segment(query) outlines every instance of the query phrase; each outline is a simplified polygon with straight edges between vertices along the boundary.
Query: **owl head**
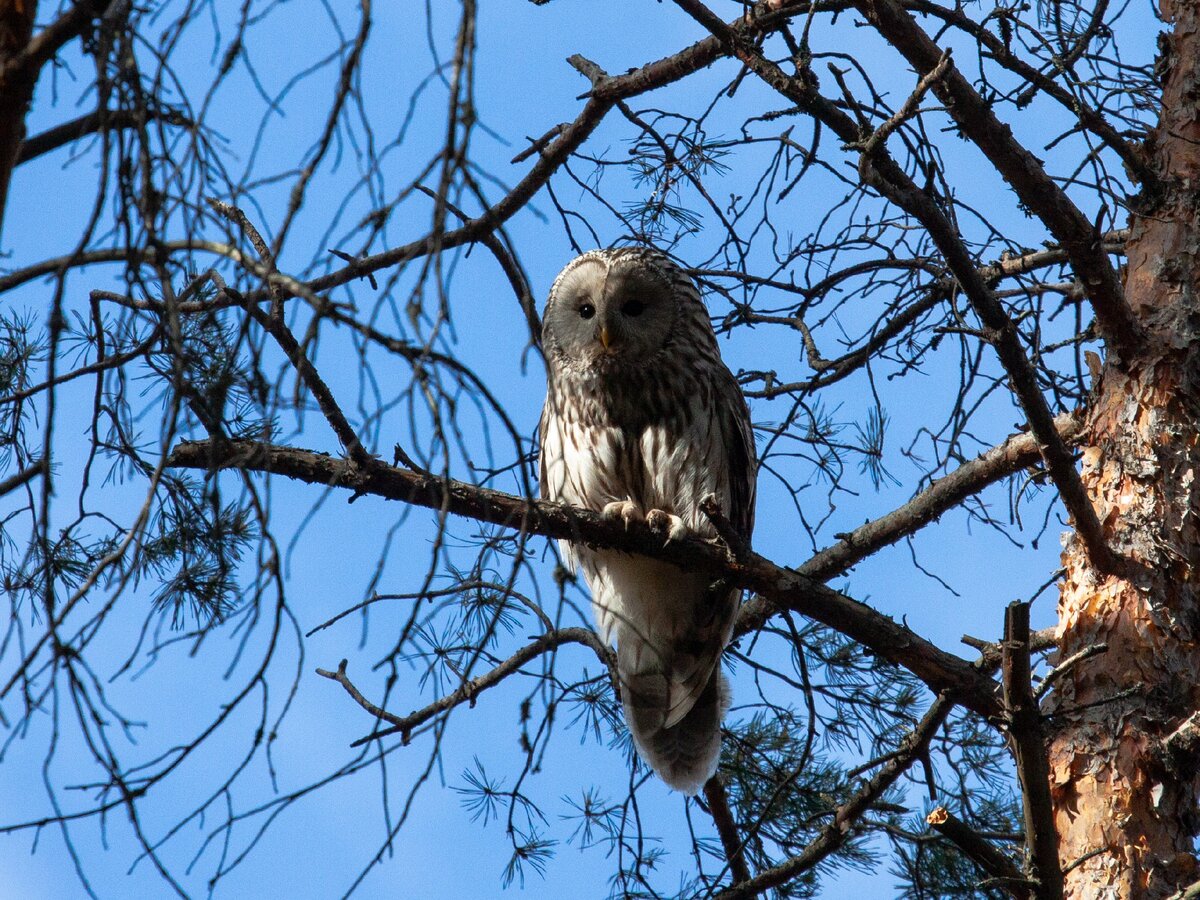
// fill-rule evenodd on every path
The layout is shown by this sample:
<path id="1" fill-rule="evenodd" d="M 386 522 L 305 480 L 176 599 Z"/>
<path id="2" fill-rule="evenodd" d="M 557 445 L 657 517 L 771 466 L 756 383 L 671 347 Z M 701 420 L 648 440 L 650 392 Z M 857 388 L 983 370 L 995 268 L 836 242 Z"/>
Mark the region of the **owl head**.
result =
<path id="1" fill-rule="evenodd" d="M 553 282 L 543 321 L 543 341 L 548 355 L 566 366 L 609 371 L 647 362 L 667 346 L 681 313 L 679 293 L 675 283 L 676 274 L 683 275 L 664 254 L 644 248 L 618 248 L 588 252 L 569 263 Z"/>

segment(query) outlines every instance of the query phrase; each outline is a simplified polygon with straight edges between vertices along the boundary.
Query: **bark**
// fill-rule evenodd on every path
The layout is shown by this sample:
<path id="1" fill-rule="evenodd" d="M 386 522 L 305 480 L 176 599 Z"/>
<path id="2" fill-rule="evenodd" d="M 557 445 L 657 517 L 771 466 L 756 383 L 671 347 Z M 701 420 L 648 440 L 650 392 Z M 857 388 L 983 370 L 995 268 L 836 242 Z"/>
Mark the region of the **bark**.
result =
<path id="1" fill-rule="evenodd" d="M 1200 560 L 1199 497 L 1194 454 L 1200 429 L 1200 313 L 1196 276 L 1200 269 L 1200 120 L 1200 10 L 1194 0 L 1163 0 L 1162 11 L 1173 27 L 1162 43 L 1163 110 L 1150 149 L 1160 183 L 1154 195 L 1144 197 L 1132 216 L 1125 287 L 1128 302 L 1148 338 L 1131 359 L 1107 358 L 1090 414 L 1091 441 L 1083 456 L 1083 479 L 1099 513 L 1109 545 L 1131 565 L 1122 577 L 1102 574 L 1089 565 L 1078 540 L 1070 540 L 1064 552 L 1065 575 L 1059 606 L 1060 647 L 1063 659 L 1101 642 L 1109 649 L 1076 666 L 1061 682 L 1053 707 L 1056 732 L 1050 746 L 1051 786 L 1068 898 L 1162 898 L 1176 893 L 1200 875 L 1193 849 L 1200 766 L 1187 740 L 1168 745 L 1166 741 L 1200 706 L 1200 608 L 1196 565 Z"/>

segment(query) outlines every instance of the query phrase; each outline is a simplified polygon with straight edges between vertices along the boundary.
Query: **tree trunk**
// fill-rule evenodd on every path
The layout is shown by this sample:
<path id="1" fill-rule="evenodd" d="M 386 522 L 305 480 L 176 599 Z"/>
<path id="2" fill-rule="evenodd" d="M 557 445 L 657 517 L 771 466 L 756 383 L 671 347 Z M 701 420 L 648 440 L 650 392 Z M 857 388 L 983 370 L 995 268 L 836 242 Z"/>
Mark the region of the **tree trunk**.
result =
<path id="1" fill-rule="evenodd" d="M 1070 540 L 1064 554 L 1065 573 L 1059 608 L 1060 660 L 1102 642 L 1108 650 L 1076 667 L 1062 683 L 1054 705 L 1051 778 L 1062 864 L 1065 869 L 1068 898 L 1162 898 L 1199 878 L 1192 837 L 1197 829 L 1199 718 L 1188 719 L 1200 706 L 1200 522 L 1200 491 L 1195 450 L 1200 432 L 1200 308 L 1197 295 L 1200 247 L 1200 9 L 1194 0 L 1162 0 L 1162 12 L 1174 29 L 1162 42 L 1163 109 L 1149 152 L 1162 183 L 1148 190 L 1132 216 L 1125 295 L 1146 336 L 1131 359 L 1108 358 L 1095 390 L 1090 443 L 1083 458 L 1083 476 L 1112 548 L 1131 564 L 1121 577 L 1104 574 L 1091 567 L 1078 540 Z"/>

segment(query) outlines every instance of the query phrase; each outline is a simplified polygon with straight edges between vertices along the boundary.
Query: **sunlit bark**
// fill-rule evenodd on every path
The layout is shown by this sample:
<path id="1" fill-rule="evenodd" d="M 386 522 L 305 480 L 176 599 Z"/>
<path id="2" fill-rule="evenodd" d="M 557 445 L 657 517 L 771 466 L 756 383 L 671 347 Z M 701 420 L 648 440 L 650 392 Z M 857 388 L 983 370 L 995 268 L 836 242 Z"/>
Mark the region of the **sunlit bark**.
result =
<path id="1" fill-rule="evenodd" d="M 1090 567 L 1077 540 L 1069 544 L 1064 555 L 1066 574 L 1059 608 L 1062 658 L 1103 642 L 1108 650 L 1078 666 L 1064 682 L 1055 706 L 1057 733 L 1051 745 L 1051 778 L 1064 868 L 1092 853 L 1066 874 L 1068 897 L 1160 898 L 1170 895 L 1198 878 L 1192 838 L 1197 826 L 1197 767 L 1187 751 L 1188 739 L 1174 739 L 1184 752 L 1168 752 L 1169 740 L 1200 706 L 1200 605 L 1197 588 L 1200 498 L 1195 471 L 1200 415 L 1200 321 L 1196 292 L 1200 255 L 1197 179 L 1200 174 L 1200 13 L 1192 0 L 1161 4 L 1173 30 L 1162 45 L 1163 111 L 1151 151 L 1161 183 L 1132 214 L 1125 293 L 1148 338 L 1129 360 L 1109 355 L 1095 389 L 1090 446 L 1083 456 L 1083 476 L 1113 549 L 1130 563 L 1124 577 L 1102 576 Z"/>

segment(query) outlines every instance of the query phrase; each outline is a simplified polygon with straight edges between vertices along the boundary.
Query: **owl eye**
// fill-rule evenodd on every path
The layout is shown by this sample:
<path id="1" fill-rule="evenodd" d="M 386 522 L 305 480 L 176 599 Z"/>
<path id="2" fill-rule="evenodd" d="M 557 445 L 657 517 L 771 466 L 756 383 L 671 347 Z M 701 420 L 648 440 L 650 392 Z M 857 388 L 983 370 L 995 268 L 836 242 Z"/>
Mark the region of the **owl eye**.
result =
<path id="1" fill-rule="evenodd" d="M 635 299 L 627 302 L 622 306 L 622 313 L 631 317 L 637 317 L 646 309 L 645 304 L 640 301 Z"/>
<path id="2" fill-rule="evenodd" d="M 596 311 L 594 305 L 590 303 L 584 303 L 579 308 L 579 315 L 586 320 L 590 319 L 594 316 Z"/>

